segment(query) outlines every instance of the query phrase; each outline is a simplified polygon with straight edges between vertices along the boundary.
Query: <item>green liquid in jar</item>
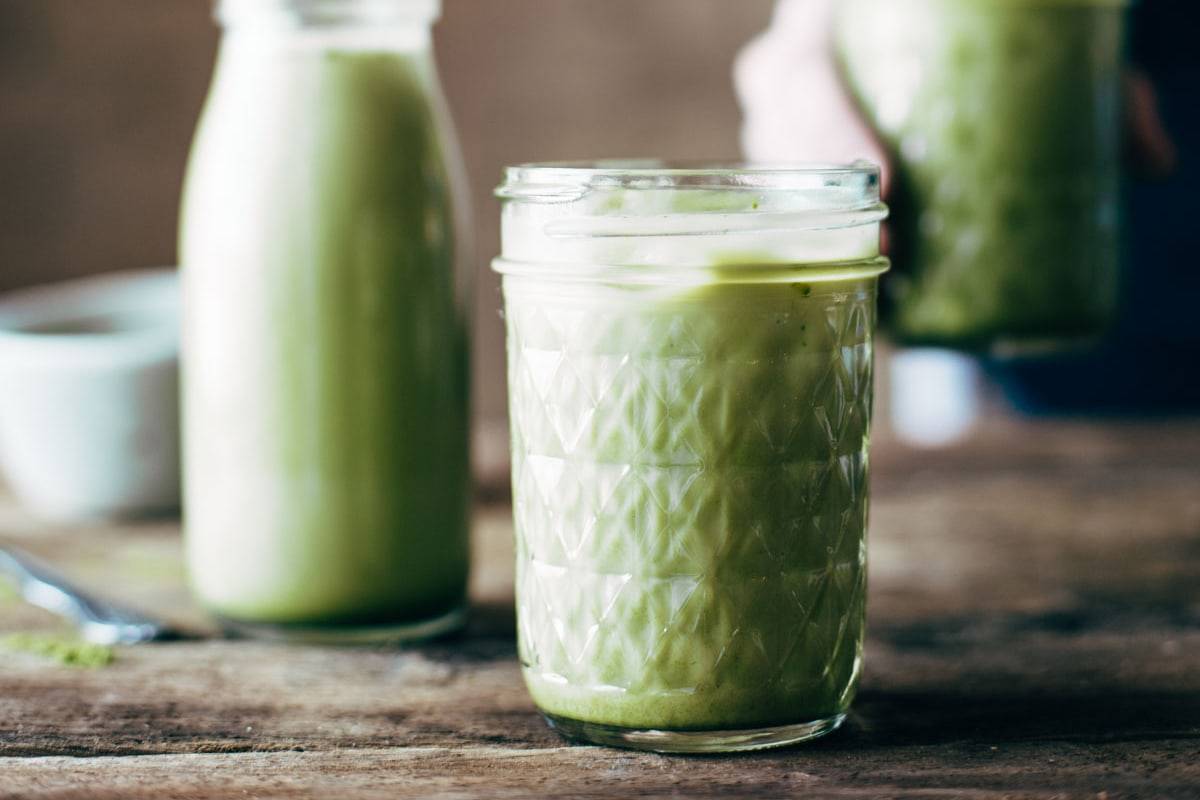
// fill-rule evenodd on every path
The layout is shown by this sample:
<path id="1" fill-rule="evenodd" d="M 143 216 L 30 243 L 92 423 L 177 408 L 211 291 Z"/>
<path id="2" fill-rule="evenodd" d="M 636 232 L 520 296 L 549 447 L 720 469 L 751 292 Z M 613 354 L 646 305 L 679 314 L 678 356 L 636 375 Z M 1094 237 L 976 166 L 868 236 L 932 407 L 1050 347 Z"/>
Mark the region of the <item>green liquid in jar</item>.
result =
<path id="1" fill-rule="evenodd" d="M 864 620 L 867 454 L 876 278 L 801 281 L 792 267 L 781 266 L 792 277 L 776 283 L 724 283 L 718 279 L 698 285 L 602 285 L 505 276 L 513 447 L 520 649 L 527 684 L 540 709 L 552 715 L 614 726 L 684 730 L 749 728 L 827 718 L 846 711 L 858 681 Z"/>

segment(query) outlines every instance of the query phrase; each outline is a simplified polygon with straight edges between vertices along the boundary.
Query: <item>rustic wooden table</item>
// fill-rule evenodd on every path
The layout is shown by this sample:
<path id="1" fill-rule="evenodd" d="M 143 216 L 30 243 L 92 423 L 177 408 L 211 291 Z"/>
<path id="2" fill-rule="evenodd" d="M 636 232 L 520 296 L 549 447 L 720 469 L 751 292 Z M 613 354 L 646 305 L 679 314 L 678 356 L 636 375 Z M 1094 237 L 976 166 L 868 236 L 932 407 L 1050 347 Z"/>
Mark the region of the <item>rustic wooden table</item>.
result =
<path id="1" fill-rule="evenodd" d="M 920 454 L 884 441 L 876 449 L 871 550 L 870 631 L 862 691 L 847 726 L 824 740 L 794 749 L 738 757 L 669 757 L 566 744 L 546 728 L 523 691 L 515 658 L 511 589 L 511 531 L 504 506 L 484 507 L 476 520 L 475 613 L 469 632 L 457 640 L 402 650 L 299 647 L 215 639 L 122 648 L 108 667 L 84 669 L 19 652 L 0 651 L 0 797 L 110 798 L 321 797 L 327 798 L 728 796 L 941 797 L 1200 797 L 1200 421 L 1153 424 L 993 423 L 964 448 Z M 182 587 L 177 524 L 168 522 L 97 528 L 60 527 L 32 522 L 9 500 L 0 500 L 0 536 L 56 562 L 77 579 L 183 622 L 198 622 Z M 57 630 L 57 620 L 6 595 L 0 597 L 0 631 Z"/>

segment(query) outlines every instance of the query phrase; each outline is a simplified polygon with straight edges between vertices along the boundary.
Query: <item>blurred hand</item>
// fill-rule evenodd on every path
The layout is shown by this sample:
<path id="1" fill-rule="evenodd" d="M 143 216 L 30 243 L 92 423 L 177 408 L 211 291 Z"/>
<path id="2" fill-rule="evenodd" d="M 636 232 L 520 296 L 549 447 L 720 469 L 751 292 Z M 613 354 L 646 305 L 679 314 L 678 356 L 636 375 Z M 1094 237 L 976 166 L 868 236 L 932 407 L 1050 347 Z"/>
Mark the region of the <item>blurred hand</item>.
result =
<path id="1" fill-rule="evenodd" d="M 769 28 L 745 47 L 739 55 L 734 68 L 735 85 L 743 111 L 742 144 L 748 160 L 764 162 L 847 162 L 864 158 L 882 166 L 885 191 L 890 175 L 887 151 L 867 123 L 842 80 L 837 67 L 832 36 L 834 0 L 780 0 Z"/>
<path id="2" fill-rule="evenodd" d="M 1157 178 L 1167 178 L 1177 167 L 1178 153 L 1174 142 L 1167 130 L 1162 119 L 1156 91 L 1148 77 L 1138 70 L 1128 69 L 1124 78 L 1124 96 L 1125 110 L 1124 119 L 1126 151 L 1125 156 L 1127 164 L 1134 173 L 1142 177 Z"/>

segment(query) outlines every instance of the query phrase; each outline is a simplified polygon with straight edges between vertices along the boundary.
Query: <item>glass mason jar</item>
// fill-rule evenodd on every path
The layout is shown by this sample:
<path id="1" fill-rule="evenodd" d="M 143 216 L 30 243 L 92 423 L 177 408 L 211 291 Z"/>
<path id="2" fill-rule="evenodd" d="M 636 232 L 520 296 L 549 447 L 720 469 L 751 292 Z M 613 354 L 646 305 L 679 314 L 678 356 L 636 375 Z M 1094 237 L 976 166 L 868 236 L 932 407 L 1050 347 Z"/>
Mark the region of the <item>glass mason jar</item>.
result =
<path id="1" fill-rule="evenodd" d="M 978 349 L 1089 338 L 1101 332 L 1113 318 L 1117 277 L 1119 220 L 1120 79 L 1125 1 L 1121 0 L 844 0 L 838 3 L 836 34 L 843 69 L 871 122 L 894 154 L 896 179 L 893 212 L 896 272 L 886 284 L 885 323 L 901 342 Z"/>
<path id="2" fill-rule="evenodd" d="M 877 277 L 888 265 L 879 255 L 880 202 L 877 168 L 867 165 L 781 169 L 743 167 L 690 169 L 636 162 L 512 167 L 501 189 L 503 250 L 493 267 L 502 274 L 506 313 L 517 564 L 519 650 L 528 689 L 553 726 L 573 738 L 660 751 L 703 752 L 754 749 L 812 738 L 838 727 L 851 701 L 860 671 L 864 616 L 868 429 L 872 398 L 872 345 Z"/>
<path id="3" fill-rule="evenodd" d="M 439 10 L 437 0 L 222 0 L 216 10 L 224 28 L 214 80 L 195 140 L 183 200 L 181 243 L 184 301 L 185 530 L 190 583 L 202 604 L 232 626 L 266 634 L 338 640 L 421 637 L 461 625 L 468 567 L 468 265 L 461 214 L 462 170 L 432 60 L 429 29 Z"/>

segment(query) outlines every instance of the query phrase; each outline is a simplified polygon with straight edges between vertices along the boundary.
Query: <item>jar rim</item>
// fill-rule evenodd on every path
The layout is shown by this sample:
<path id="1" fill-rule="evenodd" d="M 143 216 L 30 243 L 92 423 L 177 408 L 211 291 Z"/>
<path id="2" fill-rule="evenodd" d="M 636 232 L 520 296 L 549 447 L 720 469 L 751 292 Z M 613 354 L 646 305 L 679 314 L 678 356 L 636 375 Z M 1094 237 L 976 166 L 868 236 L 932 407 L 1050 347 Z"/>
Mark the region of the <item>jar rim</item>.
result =
<path id="1" fill-rule="evenodd" d="M 495 190 L 496 197 L 506 200 L 539 203 L 574 202 L 590 192 L 600 190 L 639 190 L 704 189 L 765 192 L 822 189 L 840 189 L 854 197 L 853 208 L 878 204 L 880 193 L 880 167 L 866 160 L 847 163 L 799 163 L 678 161 L 655 159 L 615 159 L 591 161 L 533 162 L 505 167 L 503 183 Z"/>

